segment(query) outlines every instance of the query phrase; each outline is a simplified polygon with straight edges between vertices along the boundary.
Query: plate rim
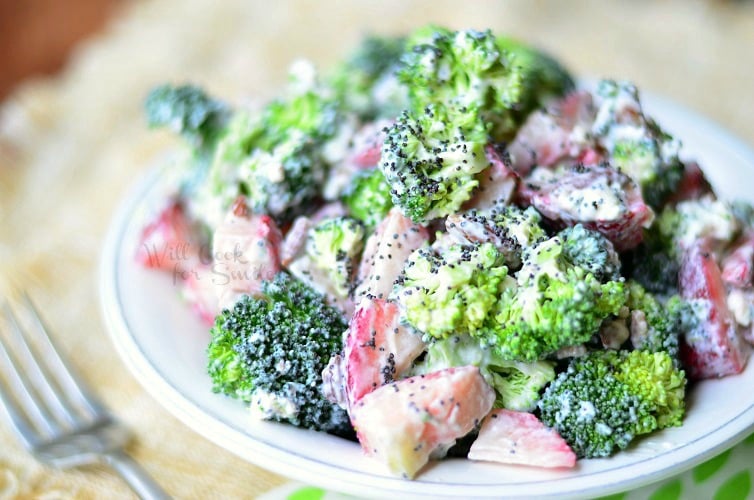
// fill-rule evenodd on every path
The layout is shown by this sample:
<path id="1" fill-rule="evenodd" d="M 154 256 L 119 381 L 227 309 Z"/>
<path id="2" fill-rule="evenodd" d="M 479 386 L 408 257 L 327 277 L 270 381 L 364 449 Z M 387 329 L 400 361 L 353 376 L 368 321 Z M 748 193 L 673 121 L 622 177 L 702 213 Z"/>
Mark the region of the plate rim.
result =
<path id="1" fill-rule="evenodd" d="M 463 496 L 499 497 L 501 488 L 513 489 L 512 494 L 518 497 L 559 498 L 612 494 L 643 486 L 683 472 L 743 440 L 754 428 L 754 403 L 720 427 L 677 448 L 625 466 L 633 470 L 645 462 L 651 462 L 668 453 L 677 453 L 696 443 L 711 440 L 714 444 L 704 447 L 702 452 L 689 454 L 671 466 L 633 476 L 608 484 L 601 482 L 584 487 L 578 486 L 563 488 L 559 486 L 585 481 L 586 476 L 508 483 L 470 485 L 466 484 L 410 481 L 345 469 L 276 447 L 252 437 L 209 410 L 201 407 L 172 383 L 141 348 L 129 325 L 119 294 L 119 264 L 128 227 L 135 208 L 146 199 L 164 173 L 165 167 L 156 167 L 143 174 L 128 190 L 111 220 L 100 259 L 99 272 L 100 306 L 108 334 L 120 357 L 148 394 L 170 413 L 195 432 L 249 462 L 287 477 L 347 493 L 363 495 L 399 494 L 419 497 L 456 496 L 463 487 Z M 641 99 L 695 123 L 695 127 L 703 129 L 716 141 L 754 167 L 754 153 L 748 145 L 720 125 L 689 109 L 664 98 L 645 92 Z M 617 468 L 588 474 L 594 479 L 607 474 L 614 474 Z M 557 492 L 541 488 L 555 483 L 560 487 Z M 711 439 L 721 433 L 722 439 Z"/>

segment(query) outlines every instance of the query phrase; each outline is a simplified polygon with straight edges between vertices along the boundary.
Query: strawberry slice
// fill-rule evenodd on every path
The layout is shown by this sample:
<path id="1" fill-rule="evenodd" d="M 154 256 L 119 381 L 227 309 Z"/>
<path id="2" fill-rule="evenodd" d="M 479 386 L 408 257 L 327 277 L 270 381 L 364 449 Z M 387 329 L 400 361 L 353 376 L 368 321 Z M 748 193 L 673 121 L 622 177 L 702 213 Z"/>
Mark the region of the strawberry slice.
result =
<path id="1" fill-rule="evenodd" d="M 135 256 L 137 261 L 146 267 L 173 271 L 178 266 L 184 267 L 195 262 L 198 257 L 197 248 L 192 244 L 190 227 L 182 205 L 178 200 L 172 200 L 164 209 L 159 212 L 154 220 L 144 227 L 140 236 L 139 243 Z"/>
<path id="2" fill-rule="evenodd" d="M 443 369 L 427 375 L 416 376 L 382 386 L 367 394 L 351 407 L 351 419 L 364 452 L 384 462 L 392 473 L 411 478 L 427 463 L 433 451 L 452 445 L 457 439 L 469 433 L 491 409 L 495 399 L 495 392 L 485 381 L 476 366 Z"/>
<path id="3" fill-rule="evenodd" d="M 574 467 L 576 463 L 576 455 L 566 442 L 555 430 L 548 428 L 533 414 L 505 409 L 498 409 L 492 411 L 484 420 L 477 438 L 472 445 L 468 455 L 469 459 L 511 464 L 518 464 L 550 468 L 567 468 Z"/>
<path id="4" fill-rule="evenodd" d="M 753 286 L 754 270 L 754 231 L 748 231 L 734 246 L 732 251 L 722 260 L 722 279 L 727 284 L 739 288 L 745 288 Z"/>
<path id="5" fill-rule="evenodd" d="M 726 292 L 720 270 L 710 250 L 710 241 L 700 240 L 684 251 L 679 272 L 679 288 L 681 296 L 692 303 L 697 322 L 696 326 L 685 333 L 681 347 L 681 359 L 691 379 L 698 379 L 721 377 L 742 372 L 745 365 L 749 351 L 739 336 L 734 318 L 726 302 Z"/>
<path id="6" fill-rule="evenodd" d="M 381 151 L 384 140 L 386 134 L 385 130 L 393 123 L 391 120 L 379 120 L 367 124 L 357 131 L 352 140 L 353 144 L 349 153 L 349 159 L 351 164 L 355 167 L 361 169 L 371 168 L 377 166 L 381 155 Z"/>
<path id="7" fill-rule="evenodd" d="M 213 236 L 213 265 L 214 281 L 221 308 L 229 307 L 234 304 L 239 294 L 256 294 L 260 292 L 262 281 L 272 279 L 281 269 L 280 257 L 281 233 L 273 219 L 267 215 L 250 214 L 244 199 L 240 197 L 234 204 L 225 220 L 216 230 Z"/>
<path id="8" fill-rule="evenodd" d="M 545 217 L 559 227 L 573 226 L 578 223 L 601 233 L 613 243 L 616 249 L 621 252 L 635 247 L 640 244 L 643 238 L 643 229 L 649 226 L 654 218 L 654 213 L 644 202 L 640 189 L 628 176 L 605 164 L 588 166 L 578 165 L 566 168 L 561 172 L 554 172 L 547 169 L 538 168 L 519 185 L 518 196 L 523 203 L 532 205 Z"/>
<path id="9" fill-rule="evenodd" d="M 587 155 L 585 150 L 594 148 L 584 136 L 583 129 L 589 129 L 595 117 L 595 111 L 592 95 L 586 91 L 576 91 L 554 103 L 550 109 L 532 112 L 519 130 L 515 138 L 507 148 L 511 157 L 513 170 L 523 176 L 527 175 L 534 166 L 553 166 L 563 159 L 584 157 L 591 163 L 597 151 Z"/>
<path id="10" fill-rule="evenodd" d="M 286 267 L 293 261 L 303 253 L 307 238 L 308 233 L 314 223 L 309 217 L 301 216 L 295 219 L 288 230 L 281 244 L 280 251 L 280 256 L 281 264 Z"/>
<path id="11" fill-rule="evenodd" d="M 409 255 L 416 249 L 424 245 L 429 240 L 429 233 L 424 227 L 416 224 L 402 214 L 399 208 L 394 207 L 378 225 L 375 232 L 367 240 L 359 268 L 356 282 L 358 283 L 353 296 L 358 300 L 362 297 L 386 298 L 390 293 L 396 280 L 400 274 Z"/>
<path id="12" fill-rule="evenodd" d="M 205 325 L 211 326 L 220 310 L 213 280 L 214 276 L 210 265 L 199 264 L 194 268 L 186 271 L 180 276 L 183 280 L 183 294 L 184 298 L 191 306 L 193 310 L 199 317 Z"/>
<path id="13" fill-rule="evenodd" d="M 396 380 L 408 369 L 415 358 L 423 351 L 425 347 L 420 335 L 413 333 L 400 323 L 400 312 L 396 304 L 380 299 L 365 299 L 359 305 L 350 322 L 345 341 L 346 389 L 349 403 L 353 404 L 366 394 L 378 387 Z"/>

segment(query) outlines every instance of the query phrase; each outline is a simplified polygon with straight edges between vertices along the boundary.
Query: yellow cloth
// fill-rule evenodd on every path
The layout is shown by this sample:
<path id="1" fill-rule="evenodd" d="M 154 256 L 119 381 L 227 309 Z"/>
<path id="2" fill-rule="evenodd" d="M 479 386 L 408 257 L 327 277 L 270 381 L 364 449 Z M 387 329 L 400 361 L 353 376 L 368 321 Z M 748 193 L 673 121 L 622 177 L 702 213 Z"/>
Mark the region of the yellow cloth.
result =
<path id="1" fill-rule="evenodd" d="M 104 330 L 99 310 L 96 272 L 102 240 L 114 208 L 129 186 L 175 139 L 167 133 L 146 130 L 141 104 L 148 89 L 161 82 L 193 81 L 230 100 L 259 99 L 276 93 L 293 58 L 308 57 L 324 68 L 340 57 L 367 31 L 399 33 L 430 21 L 454 27 L 492 28 L 529 41 L 553 52 L 579 75 L 630 78 L 642 88 L 662 94 L 708 115 L 751 144 L 754 140 L 754 3 L 684 0 L 656 2 L 600 1 L 465 2 L 451 1 L 368 1 L 252 2 L 248 0 L 163 0 L 127 3 L 108 29 L 82 46 L 62 75 L 51 80 L 28 82 L 0 108 L 0 277 L 0 293 L 9 280 L 27 289 L 42 307 L 79 371 L 93 384 L 108 406 L 133 430 L 137 438 L 129 450 L 171 494 L 181 498 L 218 498 L 253 497 L 285 481 L 208 442 L 176 420 L 143 390 L 119 360 Z M 105 470 L 58 472 L 40 466 L 19 446 L 4 423 L 0 427 L 0 498 L 53 497 L 99 498 L 128 497 L 131 493 L 119 479 Z"/>

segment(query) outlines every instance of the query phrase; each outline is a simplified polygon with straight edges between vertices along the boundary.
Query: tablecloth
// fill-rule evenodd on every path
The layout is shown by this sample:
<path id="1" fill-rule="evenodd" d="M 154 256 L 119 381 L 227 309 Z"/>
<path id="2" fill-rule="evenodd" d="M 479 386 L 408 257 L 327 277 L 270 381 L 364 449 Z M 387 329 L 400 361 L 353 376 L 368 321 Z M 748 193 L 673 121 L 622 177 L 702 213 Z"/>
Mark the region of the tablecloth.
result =
<path id="1" fill-rule="evenodd" d="M 557 55 L 578 75 L 623 77 L 713 118 L 750 144 L 754 144 L 754 3 L 689 0 L 647 1 L 420 1 L 338 1 L 256 2 L 244 0 L 156 0 L 126 2 L 106 31 L 83 44 L 60 76 L 25 83 L 0 108 L 0 296 L 6 294 L 11 281 L 26 288 L 40 305 L 79 370 L 111 408 L 134 432 L 136 438 L 128 450 L 177 498 L 253 498 L 265 493 L 273 495 L 288 480 L 245 462 L 189 430 L 141 388 L 116 355 L 98 310 L 97 261 L 112 212 L 129 185 L 160 155 L 176 143 L 171 134 L 146 130 L 141 104 L 148 89 L 161 82 L 195 82 L 232 101 L 264 98 L 277 92 L 291 60 L 305 56 L 324 68 L 340 57 L 366 32 L 400 33 L 429 21 L 455 27 L 489 28 L 525 39 Z M 127 498 L 132 495 L 121 481 L 105 470 L 54 471 L 38 464 L 17 444 L 6 425 L 0 424 L 0 498 Z M 732 490 L 749 491 L 754 454 L 750 440 L 715 462 L 663 485 L 664 498 L 709 497 L 699 480 L 723 462 L 731 474 L 710 479 L 724 499 Z M 306 488 L 311 499 L 323 492 Z"/>

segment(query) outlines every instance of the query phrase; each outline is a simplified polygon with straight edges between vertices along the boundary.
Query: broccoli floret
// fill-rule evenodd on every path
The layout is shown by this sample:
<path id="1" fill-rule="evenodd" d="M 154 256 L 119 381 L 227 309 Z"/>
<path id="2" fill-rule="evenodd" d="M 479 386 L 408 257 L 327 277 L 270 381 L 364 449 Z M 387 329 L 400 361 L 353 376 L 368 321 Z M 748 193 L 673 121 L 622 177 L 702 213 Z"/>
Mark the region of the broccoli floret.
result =
<path id="1" fill-rule="evenodd" d="M 611 164 L 628 175 L 641 187 L 644 200 L 656 210 L 661 207 L 669 195 L 675 192 L 683 176 L 684 167 L 678 156 L 681 144 L 669 134 L 662 130 L 657 123 L 643 115 L 638 89 L 630 82 L 603 80 L 597 86 L 596 95 L 598 99 L 599 107 L 593 130 L 609 153 Z"/>
<path id="2" fill-rule="evenodd" d="M 643 400 L 651 402 L 653 407 L 652 412 L 657 421 L 657 429 L 681 425 L 685 411 L 685 393 L 686 381 L 685 372 L 674 364 L 674 360 L 665 352 L 632 351 L 628 353 L 619 354 L 611 353 L 606 356 L 614 358 L 612 362 L 614 366 L 616 378 L 627 385 L 633 394 L 639 395 Z"/>
<path id="3" fill-rule="evenodd" d="M 332 85 L 343 107 L 357 114 L 362 121 L 369 121 L 379 117 L 393 118 L 406 106 L 407 98 L 404 88 L 397 81 L 395 72 L 405 47 L 405 37 L 396 37 L 367 36 L 345 62 L 337 67 L 331 79 Z"/>
<path id="4" fill-rule="evenodd" d="M 491 367 L 493 380 L 492 385 L 498 396 L 496 400 L 495 407 L 529 412 L 534 410 L 540 398 L 540 391 L 555 378 L 554 363 L 549 361 L 520 362 L 516 361 L 502 361 Z"/>
<path id="5" fill-rule="evenodd" d="M 509 238 L 514 240 L 519 250 L 518 255 L 520 259 L 522 249 L 543 241 L 547 239 L 547 235 L 541 225 L 542 217 L 540 213 L 533 207 L 529 207 L 522 209 L 514 205 L 509 205 L 494 213 L 493 218 L 495 225 L 506 233 Z"/>
<path id="6" fill-rule="evenodd" d="M 389 186 L 382 172 L 378 167 L 357 173 L 352 179 L 351 184 L 344 196 L 343 200 L 349 210 L 350 215 L 364 223 L 368 230 L 373 230 L 377 225 L 387 214 L 393 205 Z"/>
<path id="7" fill-rule="evenodd" d="M 521 123 L 530 112 L 544 106 L 550 99 L 562 96 L 574 89 L 575 85 L 570 73 L 556 60 L 547 54 L 512 38 L 498 35 L 497 40 L 498 47 L 502 53 L 510 55 L 522 73 L 522 86 L 520 102 L 515 109 L 517 122 Z"/>
<path id="8" fill-rule="evenodd" d="M 497 395 L 495 407 L 512 409 L 518 411 L 533 411 L 544 387 L 555 378 L 554 363 L 547 361 L 539 361 L 528 363 L 500 359 L 488 346 L 481 344 L 479 339 L 462 334 L 448 337 L 430 344 L 422 361 L 414 366 L 412 375 L 425 374 L 451 367 L 474 365 L 480 368 L 480 372 L 495 390 Z"/>
<path id="9" fill-rule="evenodd" d="M 496 124 L 496 129 L 512 132 L 516 122 L 513 111 L 520 105 L 523 73 L 512 57 L 498 49 L 496 37 L 489 31 L 462 30 L 454 32 L 431 26 L 419 30 L 410 38 L 397 76 L 408 88 L 413 111 L 419 111 L 431 103 L 453 103 L 480 111 L 485 122 Z"/>
<path id="10" fill-rule="evenodd" d="M 297 426 L 347 435 L 350 431 L 348 416 L 344 410 L 326 400 L 321 392 L 321 374 L 331 356 L 341 350 L 342 333 L 347 326 L 340 313 L 325 304 L 323 297 L 304 284 L 291 278 L 286 273 L 279 273 L 272 281 L 264 282 L 260 299 L 245 295 L 233 307 L 219 314 L 211 331 L 211 339 L 208 349 L 208 371 L 213 383 L 213 390 L 250 403 L 253 412 L 266 419 L 287 422 Z"/>
<path id="11" fill-rule="evenodd" d="M 430 105 L 419 113 L 404 112 L 388 130 L 382 150 L 380 167 L 391 189 L 391 194 L 394 204 L 400 207 L 404 214 L 418 224 L 456 212 L 478 185 L 477 174 L 489 166 L 484 149 L 487 139 L 486 132 L 469 109 Z"/>
<path id="12" fill-rule="evenodd" d="M 619 449 L 625 449 L 635 437 L 670 426 L 680 425 L 685 411 L 684 400 L 686 381 L 684 372 L 675 368 L 669 355 L 664 352 L 651 353 L 646 351 L 607 351 L 591 353 L 585 357 L 573 359 L 568 366 L 546 389 L 539 404 L 542 421 L 557 431 L 569 444 L 579 457 L 593 458 L 609 456 Z"/>
<path id="13" fill-rule="evenodd" d="M 586 228 L 580 224 L 565 229 L 558 234 L 563 241 L 563 255 L 570 263 L 583 269 L 593 274 L 595 278 L 602 282 L 614 281 L 620 278 L 621 261 L 611 242 L 600 233 Z"/>
<path id="14" fill-rule="evenodd" d="M 631 342 L 634 348 L 650 352 L 667 352 L 676 365 L 680 367 L 679 352 L 679 337 L 681 333 L 682 319 L 686 313 L 687 303 L 677 295 L 670 298 L 664 305 L 636 281 L 627 282 L 628 295 L 627 306 L 631 312 Z"/>
<path id="15" fill-rule="evenodd" d="M 296 78 L 290 83 L 291 94 L 287 98 L 271 102 L 259 113 L 239 112 L 234 117 L 217 146 L 207 182 L 199 196 L 201 206 L 211 205 L 204 212 L 210 213 L 223 212 L 239 194 L 244 194 L 253 212 L 270 214 L 285 223 L 303 210 L 319 195 L 329 167 L 322 154 L 323 145 L 335 134 L 343 118 L 338 112 L 337 103 L 307 72 L 312 71 L 307 65 L 294 71 Z"/>
<path id="16" fill-rule="evenodd" d="M 677 292 L 678 284 L 679 261 L 676 257 L 676 251 L 675 246 L 671 238 L 662 234 L 659 230 L 656 218 L 654 225 L 645 230 L 642 243 L 634 249 L 623 256 L 624 274 L 627 278 L 634 280 L 644 287 L 650 293 L 668 296 Z"/>
<path id="17" fill-rule="evenodd" d="M 725 201 L 706 197 L 698 199 L 679 202 L 675 207 L 666 207 L 655 223 L 659 232 L 659 236 L 669 248 L 670 252 L 677 258 L 681 249 L 687 248 L 696 241 L 702 238 L 709 238 L 719 243 L 727 244 L 737 237 L 741 229 L 741 222 L 738 218 L 731 204 Z"/>
<path id="18" fill-rule="evenodd" d="M 326 273 L 333 285 L 333 289 L 337 295 L 343 298 L 348 296 L 351 292 L 354 269 L 364 245 L 365 231 L 363 225 L 354 219 L 343 217 L 324 220 L 310 230 L 306 245 L 306 250 L 313 263 Z"/>
<path id="19" fill-rule="evenodd" d="M 428 246 L 419 248 L 410 255 L 398 280 L 394 294 L 400 305 L 406 321 L 418 330 L 431 337 L 442 338 L 454 333 L 475 333 L 482 328 L 500 293 L 507 273 L 500 254 L 491 243 L 478 243 L 473 245 L 452 245 L 441 253 Z"/>
<path id="20" fill-rule="evenodd" d="M 337 100 L 331 94 L 330 89 L 318 83 L 315 69 L 307 63 L 301 62 L 292 65 L 289 84 L 289 95 L 285 98 L 274 100 L 267 104 L 262 113 L 265 129 L 265 139 L 273 143 L 284 142 L 291 133 L 297 134 L 301 133 L 317 141 L 329 139 L 336 133 L 339 122 L 344 118 L 339 113 Z"/>
<path id="21" fill-rule="evenodd" d="M 563 347 L 578 345 L 587 341 L 598 332 L 601 322 L 609 316 L 618 314 L 626 299 L 626 293 L 623 281 L 610 281 L 602 283 L 591 273 L 570 263 L 563 255 L 563 240 L 556 236 L 524 250 L 522 268 L 518 271 L 515 285 L 507 287 L 500 296 L 494 320 L 488 323 L 488 340 L 501 358 L 522 361 L 532 361 L 543 358 Z"/>
<path id="22" fill-rule="evenodd" d="M 243 112 L 237 114 L 229 125 L 227 132 L 219 142 L 209 174 L 209 181 L 201 195 L 217 201 L 225 210 L 239 194 L 245 195 L 252 211 L 259 213 L 267 213 L 286 220 L 292 217 L 317 195 L 324 180 L 327 167 L 320 155 L 316 142 L 310 137 L 295 129 L 288 130 L 287 136 L 278 135 L 263 117 L 255 117 Z"/>
<path id="23" fill-rule="evenodd" d="M 168 127 L 185 138 L 198 150 L 203 153 L 210 150 L 218 136 L 225 126 L 230 115 L 230 110 L 226 104 L 209 96 L 200 87 L 189 85 L 174 86 L 170 85 L 162 85 L 151 90 L 146 99 L 145 106 L 148 122 L 151 127 Z"/>
<path id="24" fill-rule="evenodd" d="M 731 242 L 738 236 L 743 225 L 742 217 L 746 217 L 745 210 L 727 202 L 707 197 L 685 201 L 673 206 L 666 206 L 649 229 L 645 230 L 642 244 L 626 255 L 623 261 L 626 277 L 637 281 L 650 293 L 669 296 L 678 292 L 678 274 L 682 249 L 687 248 L 696 241 L 703 238 L 708 238 L 721 248 Z"/>
<path id="25" fill-rule="evenodd" d="M 680 183 L 683 176 L 684 167 L 677 154 L 679 148 L 673 138 L 668 134 L 664 132 L 652 121 L 648 121 L 646 134 L 642 137 L 621 139 L 614 144 L 611 156 L 611 163 L 631 177 L 638 183 L 641 188 L 644 200 L 653 208 L 661 207 L 669 195 L 673 194 Z"/>
<path id="26" fill-rule="evenodd" d="M 505 263 L 509 270 L 519 269 L 521 265 L 521 256 L 523 249 L 547 239 L 547 235 L 540 224 L 542 219 L 540 214 L 532 207 L 522 209 L 514 205 L 510 205 L 495 210 L 488 214 L 479 212 L 475 210 L 465 213 L 452 215 L 445 221 L 448 234 L 461 244 L 469 244 L 475 241 L 487 241 L 493 243 L 501 253 Z"/>

